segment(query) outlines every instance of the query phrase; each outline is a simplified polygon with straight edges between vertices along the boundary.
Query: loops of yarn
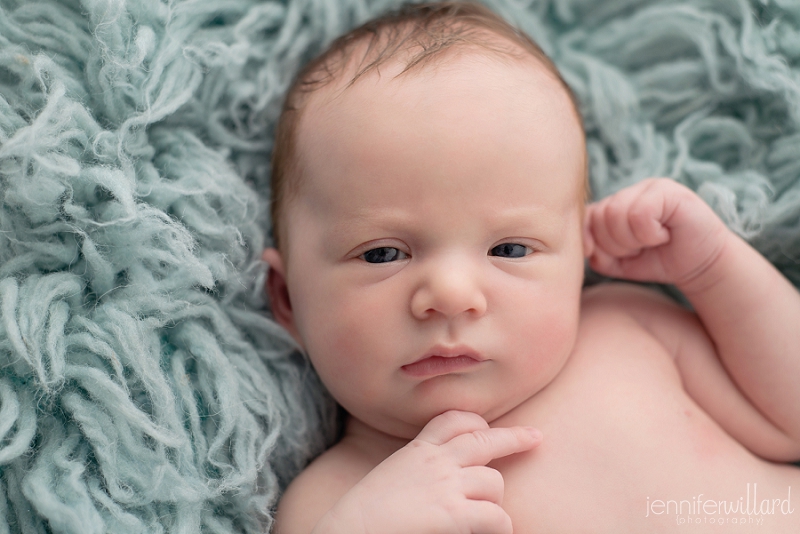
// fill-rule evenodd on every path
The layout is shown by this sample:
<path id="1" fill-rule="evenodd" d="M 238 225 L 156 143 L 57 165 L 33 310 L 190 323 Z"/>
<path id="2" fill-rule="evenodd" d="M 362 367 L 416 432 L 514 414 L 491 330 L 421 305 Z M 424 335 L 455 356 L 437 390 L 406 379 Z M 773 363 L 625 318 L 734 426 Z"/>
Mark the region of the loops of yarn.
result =
<path id="1" fill-rule="evenodd" d="M 257 87 L 235 68 L 256 74 L 248 55 L 270 56 L 263 31 L 276 30 L 291 47 L 291 32 L 301 27 L 302 16 L 287 22 L 287 12 L 302 13 L 307 7 L 244 0 L 223 3 L 104 0 L 40 1 L 2 0 L 0 8 L 0 532 L 265 532 L 280 489 L 332 438 L 335 407 L 287 335 L 264 315 L 262 292 L 265 267 L 259 259 L 266 242 L 266 202 L 245 182 L 239 158 L 258 163 L 258 173 L 265 173 L 267 120 L 249 121 Z M 289 75 L 287 66 L 263 82 L 273 109 Z M 257 25 L 254 13 L 271 13 L 268 24 Z M 251 91 L 232 105 L 244 86 Z"/>
<path id="2" fill-rule="evenodd" d="M 32 398 L 27 390 L 16 391 L 12 383 L 4 378 L 0 378 L 0 467 L 26 452 L 36 432 L 36 417 Z"/>
<path id="3" fill-rule="evenodd" d="M 2 358 L 4 364 L 14 369 L 16 376 L 33 378 L 44 391 L 49 391 L 63 383 L 66 364 L 66 355 L 64 339 L 64 330 L 72 309 L 79 302 L 82 288 L 78 277 L 65 273 L 56 273 L 49 276 L 30 275 L 20 289 L 15 279 L 8 278 L 0 281 L 0 305 L 2 326 L 7 342 L 4 348 L 8 351 Z"/>

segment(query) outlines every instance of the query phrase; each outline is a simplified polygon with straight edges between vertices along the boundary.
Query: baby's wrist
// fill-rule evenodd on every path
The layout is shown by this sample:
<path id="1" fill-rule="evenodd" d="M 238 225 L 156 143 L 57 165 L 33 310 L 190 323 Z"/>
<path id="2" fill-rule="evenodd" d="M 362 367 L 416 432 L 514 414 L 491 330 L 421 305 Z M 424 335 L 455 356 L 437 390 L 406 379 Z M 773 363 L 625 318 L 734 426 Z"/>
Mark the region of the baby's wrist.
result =
<path id="1" fill-rule="evenodd" d="M 690 300 L 700 298 L 725 278 L 725 269 L 731 260 L 725 259 L 730 256 L 733 245 L 732 241 L 738 237 L 729 230 L 723 227 L 719 244 L 712 250 L 704 262 L 688 273 L 683 279 L 674 282 L 675 286 Z"/>

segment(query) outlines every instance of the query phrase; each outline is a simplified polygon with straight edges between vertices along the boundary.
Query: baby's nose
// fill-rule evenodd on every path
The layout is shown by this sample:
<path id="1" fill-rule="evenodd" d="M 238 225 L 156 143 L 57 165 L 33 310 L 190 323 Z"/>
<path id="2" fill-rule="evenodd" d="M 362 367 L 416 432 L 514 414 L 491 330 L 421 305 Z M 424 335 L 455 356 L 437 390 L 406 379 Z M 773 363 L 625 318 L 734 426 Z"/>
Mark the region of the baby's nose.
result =
<path id="1" fill-rule="evenodd" d="M 467 314 L 474 317 L 480 317 L 485 313 L 487 305 L 486 296 L 481 286 L 478 274 L 473 269 L 457 262 L 442 262 L 430 266 L 426 269 L 419 285 L 412 296 L 411 305 L 412 314 L 419 319 L 427 319 L 437 315 L 441 315 L 450 318 L 463 314 Z"/>

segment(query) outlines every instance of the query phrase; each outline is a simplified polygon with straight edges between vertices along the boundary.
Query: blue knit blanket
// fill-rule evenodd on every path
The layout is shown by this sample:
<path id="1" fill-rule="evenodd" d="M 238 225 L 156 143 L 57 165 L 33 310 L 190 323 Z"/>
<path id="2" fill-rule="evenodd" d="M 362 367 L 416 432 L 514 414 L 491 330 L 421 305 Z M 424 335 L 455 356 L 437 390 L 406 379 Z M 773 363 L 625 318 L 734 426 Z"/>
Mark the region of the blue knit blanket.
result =
<path id="1" fill-rule="evenodd" d="M 262 250 L 268 242 L 268 165 L 274 125 L 285 89 L 297 68 L 340 33 L 398 3 L 392 0 L 0 0 L 0 533 L 257 533 L 269 529 L 272 509 L 282 488 L 334 435 L 335 408 L 305 360 L 264 311 Z M 746 237 L 796 284 L 800 282 L 800 2 L 795 0 L 486 0 L 489 5 L 534 37 L 556 62 L 578 96 L 586 122 L 592 187 L 597 198 L 647 176 L 670 176 L 697 190 L 735 231 Z"/>

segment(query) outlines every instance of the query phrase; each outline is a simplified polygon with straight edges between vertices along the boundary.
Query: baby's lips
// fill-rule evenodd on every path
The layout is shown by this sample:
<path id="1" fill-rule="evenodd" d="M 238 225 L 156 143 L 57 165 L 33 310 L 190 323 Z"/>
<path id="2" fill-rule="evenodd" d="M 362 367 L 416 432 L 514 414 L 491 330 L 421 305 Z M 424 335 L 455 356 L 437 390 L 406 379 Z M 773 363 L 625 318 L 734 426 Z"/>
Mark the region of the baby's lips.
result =
<path id="1" fill-rule="evenodd" d="M 448 357 L 438 356 L 431 356 L 417 361 L 411 364 L 405 365 L 401 368 L 407 375 L 418 378 L 428 378 L 451 373 L 465 372 L 481 362 L 478 360 L 466 355 Z"/>

